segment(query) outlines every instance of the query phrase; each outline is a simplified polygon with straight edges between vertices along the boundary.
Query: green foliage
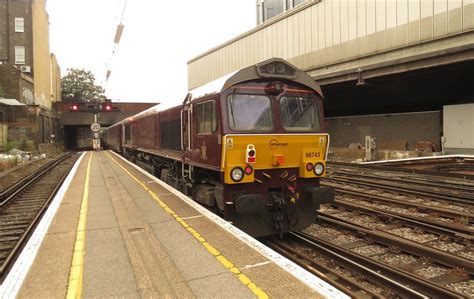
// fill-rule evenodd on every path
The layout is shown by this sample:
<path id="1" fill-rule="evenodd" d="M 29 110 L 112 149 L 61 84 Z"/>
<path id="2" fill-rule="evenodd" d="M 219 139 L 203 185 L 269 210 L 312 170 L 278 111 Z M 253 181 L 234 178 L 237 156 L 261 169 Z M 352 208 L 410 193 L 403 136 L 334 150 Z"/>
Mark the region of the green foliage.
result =
<path id="1" fill-rule="evenodd" d="M 106 99 L 105 95 L 103 94 L 105 91 L 102 87 L 94 84 L 95 78 L 92 72 L 84 70 L 74 69 L 68 69 L 68 74 L 62 78 L 61 83 L 61 89 L 62 87 L 61 95 L 63 101 L 93 102 L 102 101 Z"/>
<path id="2" fill-rule="evenodd" d="M 0 98 L 4 98 L 6 97 L 6 93 L 5 90 L 4 90 L 2 85 L 0 83 Z"/>
<path id="3" fill-rule="evenodd" d="M 16 148 L 17 149 L 21 149 L 22 146 L 21 146 L 20 142 L 16 141 L 8 141 L 5 146 L 5 151 L 7 152 L 11 150 Z"/>

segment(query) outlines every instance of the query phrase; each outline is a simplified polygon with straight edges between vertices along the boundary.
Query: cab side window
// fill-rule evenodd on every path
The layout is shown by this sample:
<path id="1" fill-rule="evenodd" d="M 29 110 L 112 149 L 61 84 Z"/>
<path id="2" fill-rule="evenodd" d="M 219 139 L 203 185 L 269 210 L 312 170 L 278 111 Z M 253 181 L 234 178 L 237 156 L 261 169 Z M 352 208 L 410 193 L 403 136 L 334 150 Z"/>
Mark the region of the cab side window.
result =
<path id="1" fill-rule="evenodd" d="M 197 134 L 203 134 L 215 132 L 217 128 L 217 124 L 215 106 L 215 101 L 210 101 L 203 103 L 196 105 L 197 127 Z"/>

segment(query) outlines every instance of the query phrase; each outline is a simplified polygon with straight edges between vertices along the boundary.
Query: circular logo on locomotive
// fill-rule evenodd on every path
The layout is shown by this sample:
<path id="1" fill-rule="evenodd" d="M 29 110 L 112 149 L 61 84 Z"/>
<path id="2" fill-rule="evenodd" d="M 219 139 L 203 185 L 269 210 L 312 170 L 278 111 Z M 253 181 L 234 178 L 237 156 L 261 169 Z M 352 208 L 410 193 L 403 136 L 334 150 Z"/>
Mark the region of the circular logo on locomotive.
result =
<path id="1" fill-rule="evenodd" d="M 282 143 L 277 140 L 278 139 L 273 139 L 271 140 L 270 140 L 269 144 L 269 148 L 270 150 L 274 150 L 280 147 L 284 147 L 288 146 L 288 143 Z"/>

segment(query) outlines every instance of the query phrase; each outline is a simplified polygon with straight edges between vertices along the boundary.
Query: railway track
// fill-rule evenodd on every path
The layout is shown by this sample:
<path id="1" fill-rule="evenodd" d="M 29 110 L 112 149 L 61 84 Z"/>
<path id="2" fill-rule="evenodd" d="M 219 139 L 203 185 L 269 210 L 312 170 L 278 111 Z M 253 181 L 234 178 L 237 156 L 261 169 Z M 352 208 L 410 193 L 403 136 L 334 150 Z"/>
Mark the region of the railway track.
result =
<path id="1" fill-rule="evenodd" d="M 403 164 L 402 162 L 396 163 L 394 162 L 383 165 L 377 164 L 357 164 L 346 162 L 340 162 L 334 161 L 328 162 L 328 168 L 335 167 L 339 168 L 344 167 L 366 170 L 390 172 L 393 174 L 407 175 L 428 176 L 430 181 L 448 181 L 454 179 L 470 181 L 474 181 L 474 174 L 472 173 L 474 169 L 474 159 L 455 159 L 458 160 L 463 160 L 453 163 L 449 163 L 450 167 L 447 168 L 442 166 L 436 167 L 433 166 L 429 169 L 423 169 L 422 164 L 417 164 L 417 166 L 411 165 L 407 163 Z M 458 169 L 466 170 L 468 173 L 449 172 L 450 169 Z M 443 164 L 443 159 L 439 159 L 439 163 Z M 453 165 L 458 165 L 458 167 L 451 166 Z M 429 161 L 428 163 L 433 163 L 433 161 Z M 473 184 L 467 184 L 471 186 Z"/>
<path id="2" fill-rule="evenodd" d="M 353 298 L 442 298 L 465 298 L 473 295 L 466 294 L 442 283 L 413 273 L 416 263 L 410 268 L 401 267 L 412 260 L 405 254 L 393 252 L 385 255 L 385 260 L 379 260 L 375 258 L 379 253 L 354 251 L 355 248 L 367 247 L 358 240 L 348 235 L 342 237 L 349 243 L 336 244 L 328 240 L 331 236 L 319 233 L 315 236 L 307 233 L 291 233 L 284 239 L 276 238 L 264 241 L 268 246 L 285 256 L 309 271 L 339 288 Z M 425 267 L 428 271 L 435 272 L 425 263 L 420 263 L 418 269 Z M 359 247 L 350 247 L 351 240 L 358 243 Z M 336 240 L 341 241 L 340 235 L 332 235 L 332 239 L 337 236 Z"/>
<path id="3" fill-rule="evenodd" d="M 277 239 L 266 240 L 268 245 L 316 275 L 333 284 L 354 298 L 402 297 L 409 298 L 457 298 L 474 297 L 474 180 L 434 176 L 411 172 L 390 171 L 387 167 L 354 167 L 330 164 L 327 176 L 321 184 L 336 187 L 336 199 L 333 203 L 321 206 L 316 223 L 302 233 L 292 233 L 281 240 Z"/>
<path id="4" fill-rule="evenodd" d="M 264 241 L 267 245 L 311 272 L 339 288 L 353 298 L 383 298 L 387 297 L 418 298 L 464 298 L 474 296 L 474 277 L 461 268 L 448 266 L 439 264 L 440 260 L 443 264 L 452 263 L 446 253 L 446 259 L 433 257 L 432 253 L 433 249 L 421 245 L 411 244 L 400 247 L 401 244 L 410 242 L 402 241 L 397 237 L 381 234 L 368 237 L 370 231 L 352 227 L 350 232 L 350 225 L 321 217 L 314 226 L 302 233 L 291 233 L 283 239 L 274 238 Z M 334 227 L 341 225 L 347 226 L 343 229 Z"/>
<path id="5" fill-rule="evenodd" d="M 474 181 L 447 179 L 440 180 L 437 176 L 434 183 L 428 181 L 434 178 L 421 175 L 400 178 L 400 174 L 396 172 L 383 171 L 367 169 L 332 166 L 329 176 L 321 184 L 334 187 L 337 194 L 335 204 L 340 207 L 358 205 L 381 212 L 387 212 L 400 217 L 410 217 L 416 220 L 453 230 L 466 234 L 472 234 L 474 230 Z"/>
<path id="6" fill-rule="evenodd" d="M 77 159 L 77 155 L 67 154 L 49 163 L 24 179 L 15 184 L 3 192 L 0 204 L 0 281 L 4 281 L 3 280 L 36 226 L 49 205 L 54 196 Z"/>

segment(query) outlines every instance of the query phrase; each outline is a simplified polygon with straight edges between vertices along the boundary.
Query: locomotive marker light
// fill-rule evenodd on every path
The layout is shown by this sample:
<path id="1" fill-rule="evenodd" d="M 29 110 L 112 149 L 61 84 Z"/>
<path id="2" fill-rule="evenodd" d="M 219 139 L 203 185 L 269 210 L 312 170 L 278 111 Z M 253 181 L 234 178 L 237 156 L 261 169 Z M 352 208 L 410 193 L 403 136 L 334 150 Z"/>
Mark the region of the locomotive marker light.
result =
<path id="1" fill-rule="evenodd" d="M 253 144 L 248 144 L 246 150 L 246 163 L 250 164 L 254 164 L 256 161 L 256 150 Z"/>
<path id="2" fill-rule="evenodd" d="M 247 166 L 246 166 L 244 170 L 246 175 L 251 175 L 253 172 L 253 168 L 249 165 Z"/>

